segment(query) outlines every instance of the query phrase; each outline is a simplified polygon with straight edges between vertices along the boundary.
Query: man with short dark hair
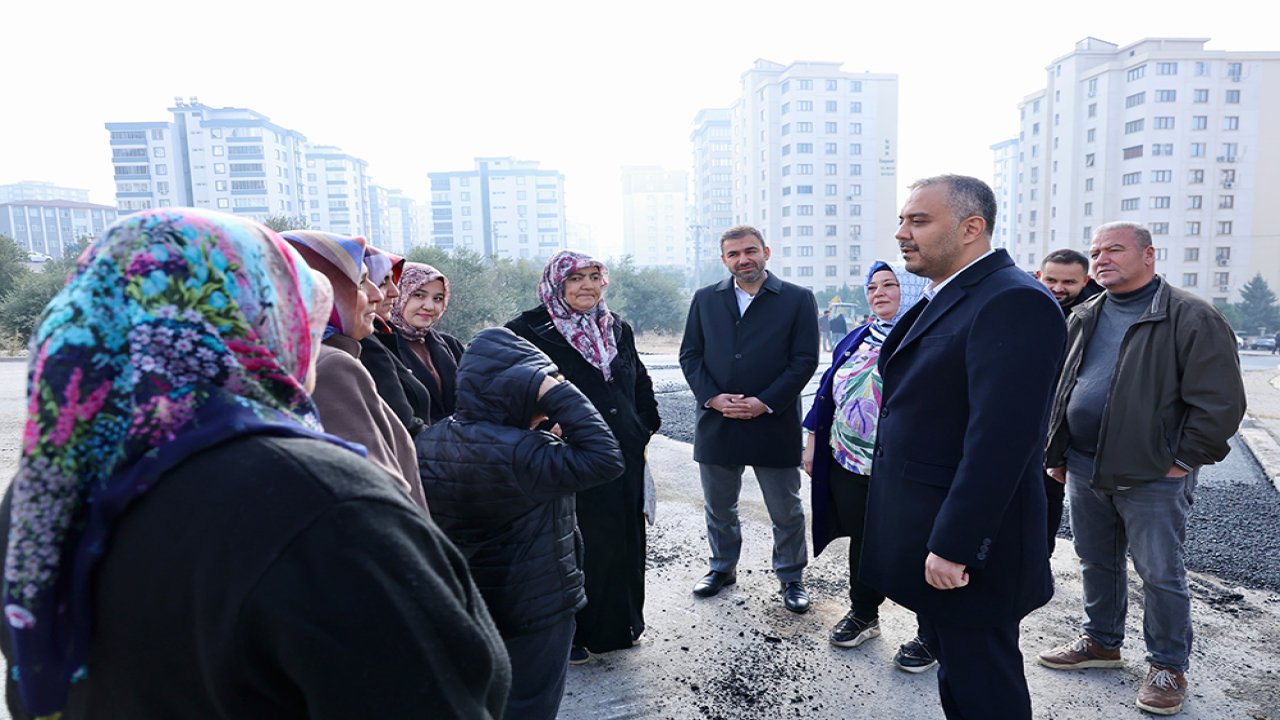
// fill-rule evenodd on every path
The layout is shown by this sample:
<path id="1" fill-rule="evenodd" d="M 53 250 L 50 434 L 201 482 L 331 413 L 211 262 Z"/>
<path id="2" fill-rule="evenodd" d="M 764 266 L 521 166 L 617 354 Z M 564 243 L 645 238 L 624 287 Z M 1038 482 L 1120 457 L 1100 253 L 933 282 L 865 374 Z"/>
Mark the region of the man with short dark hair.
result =
<path id="1" fill-rule="evenodd" d="M 1102 292 L 1103 288 L 1090 277 L 1088 258 L 1080 252 L 1070 249 L 1058 249 L 1046 255 L 1036 276 L 1060 303 L 1064 313 L 1069 314 L 1073 308 Z M 1050 556 L 1055 549 L 1057 534 L 1063 519 L 1065 489 L 1063 485 L 1046 472 L 1044 482 L 1048 504 L 1047 521 L 1048 545 Z"/>
<path id="2" fill-rule="evenodd" d="M 1149 669 L 1137 695 L 1136 706 L 1153 714 L 1170 715 L 1182 710 L 1192 638 L 1191 610 L 1184 558 L 1184 539 L 1199 467 L 1223 460 L 1245 411 L 1245 393 L 1232 331 L 1224 317 L 1210 304 L 1191 293 L 1170 286 L 1154 272 L 1155 254 L 1149 230 L 1133 222 L 1114 222 L 1097 228 L 1090 249 L 1094 272 L 1106 291 L 1075 310 L 1069 319 L 1068 352 L 1055 399 L 1045 463 L 1048 472 L 1067 487 L 1075 549 L 1081 560 L 1085 617 L 1082 637 L 1040 654 L 1039 663 L 1053 669 L 1120 668 L 1127 607 L 1127 554 L 1143 583 L 1144 632 Z"/>
<path id="3" fill-rule="evenodd" d="M 801 579 L 807 560 L 804 513 L 799 493 L 802 447 L 800 394 L 818 366 L 818 330 L 816 301 L 811 291 L 780 279 L 764 269 L 771 253 L 759 231 L 751 226 L 736 226 L 721 235 L 721 259 L 733 277 L 696 291 L 691 304 L 679 355 L 681 368 L 699 404 L 694 440 L 694 459 L 699 463 L 711 555 L 710 572 L 695 585 L 693 594 L 708 598 L 734 582 L 742 543 L 737 509 L 744 466 L 752 465 L 772 521 L 774 544 L 772 561 L 786 609 L 799 613 L 809 610 L 809 598 Z"/>
<path id="4" fill-rule="evenodd" d="M 918 615 L 923 642 L 939 662 L 938 683 L 942 706 L 948 718 L 1031 720 L 1031 704 L 1018 643 L 1020 619 L 1049 600 L 1053 592 L 1044 531 L 1045 505 L 1041 468 L 1048 411 L 1067 335 L 1058 304 L 1044 287 L 1016 267 L 1006 251 L 990 249 L 997 202 L 989 186 L 976 178 L 948 175 L 918 181 L 902 210 L 896 236 L 908 271 L 932 279 L 923 299 L 895 324 L 881 348 L 879 368 L 883 384 L 861 567 L 861 579 Z"/>

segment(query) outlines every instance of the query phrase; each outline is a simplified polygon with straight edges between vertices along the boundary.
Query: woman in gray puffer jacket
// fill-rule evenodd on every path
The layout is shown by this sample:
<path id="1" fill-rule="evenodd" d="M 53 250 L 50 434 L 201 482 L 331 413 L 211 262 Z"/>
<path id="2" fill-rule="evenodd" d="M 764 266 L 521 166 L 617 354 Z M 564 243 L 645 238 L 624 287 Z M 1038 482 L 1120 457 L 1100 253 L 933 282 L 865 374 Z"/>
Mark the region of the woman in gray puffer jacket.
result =
<path id="1" fill-rule="evenodd" d="M 467 558 L 474 579 L 505 642 L 512 664 L 512 687 L 507 706 L 507 718 L 555 718 L 563 691 L 575 613 L 587 603 L 581 569 L 581 541 L 576 525 L 574 493 L 617 478 L 625 468 L 618 443 L 595 407 L 577 388 L 556 378 L 556 367 L 544 353 L 502 327 L 478 332 L 462 357 L 457 374 L 457 406 L 454 415 L 423 430 L 417 441 L 421 474 L 432 517 Z M 561 427 L 562 437 L 531 429 L 547 418 Z"/>

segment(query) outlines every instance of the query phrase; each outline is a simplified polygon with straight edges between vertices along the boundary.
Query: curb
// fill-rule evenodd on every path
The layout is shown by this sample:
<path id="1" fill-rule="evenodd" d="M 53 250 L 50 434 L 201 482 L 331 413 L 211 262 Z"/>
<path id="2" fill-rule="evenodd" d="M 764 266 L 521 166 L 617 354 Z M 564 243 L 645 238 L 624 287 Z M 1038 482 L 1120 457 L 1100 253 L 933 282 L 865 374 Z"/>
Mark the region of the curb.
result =
<path id="1" fill-rule="evenodd" d="M 1262 472 L 1271 482 L 1278 492 L 1280 492 L 1280 442 L 1258 421 L 1247 414 L 1238 433 L 1243 443 L 1259 466 Z"/>

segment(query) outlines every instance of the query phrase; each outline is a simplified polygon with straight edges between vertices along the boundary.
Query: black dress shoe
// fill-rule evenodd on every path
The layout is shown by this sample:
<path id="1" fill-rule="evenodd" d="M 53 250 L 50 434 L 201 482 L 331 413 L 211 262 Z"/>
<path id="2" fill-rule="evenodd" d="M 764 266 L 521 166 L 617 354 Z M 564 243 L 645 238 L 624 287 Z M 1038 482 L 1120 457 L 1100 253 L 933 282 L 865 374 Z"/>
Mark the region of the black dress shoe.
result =
<path id="1" fill-rule="evenodd" d="M 736 583 L 736 574 L 732 572 L 722 572 L 713 570 L 697 582 L 693 590 L 693 594 L 702 597 L 712 597 L 719 593 L 722 588 Z"/>
<path id="2" fill-rule="evenodd" d="M 807 612 L 810 606 L 810 600 L 808 594 L 801 581 L 784 582 L 781 591 L 785 607 L 792 612 L 801 614 Z"/>

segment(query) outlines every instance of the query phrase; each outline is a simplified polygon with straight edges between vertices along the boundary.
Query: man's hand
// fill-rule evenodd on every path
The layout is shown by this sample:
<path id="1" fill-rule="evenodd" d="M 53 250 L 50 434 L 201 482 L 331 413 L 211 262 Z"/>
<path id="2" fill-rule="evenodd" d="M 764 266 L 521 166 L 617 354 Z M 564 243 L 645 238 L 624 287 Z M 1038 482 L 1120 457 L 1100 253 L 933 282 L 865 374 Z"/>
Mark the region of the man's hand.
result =
<path id="1" fill-rule="evenodd" d="M 1185 477 L 1189 472 L 1177 464 L 1174 464 L 1167 473 L 1167 477 L 1178 478 Z"/>
<path id="2" fill-rule="evenodd" d="M 1046 470 L 1047 474 L 1056 481 L 1065 485 L 1066 481 L 1066 466 L 1059 466 L 1061 467 L 1049 468 Z"/>
<path id="3" fill-rule="evenodd" d="M 802 465 L 805 473 L 812 477 L 813 462 L 815 451 L 815 442 L 813 433 L 806 433 L 806 441 L 802 456 Z"/>
<path id="4" fill-rule="evenodd" d="M 733 401 L 743 398 L 742 394 L 721 393 L 711 398 L 707 403 L 707 407 L 724 414 Z"/>
<path id="5" fill-rule="evenodd" d="M 748 420 L 752 419 L 768 412 L 766 407 L 757 397 L 750 397 L 734 396 L 737 398 L 730 401 L 728 407 L 721 412 L 726 416 L 733 419 Z"/>
<path id="6" fill-rule="evenodd" d="M 940 590 L 949 590 L 963 587 L 968 584 L 969 578 L 964 565 L 952 562 L 930 552 L 926 559 L 925 566 L 925 580 L 931 586 Z"/>

